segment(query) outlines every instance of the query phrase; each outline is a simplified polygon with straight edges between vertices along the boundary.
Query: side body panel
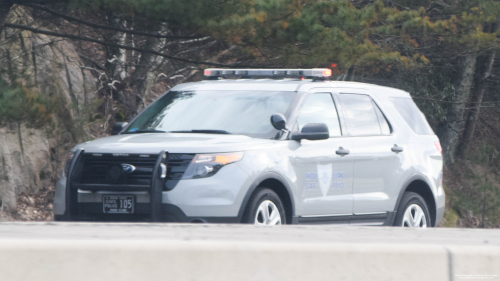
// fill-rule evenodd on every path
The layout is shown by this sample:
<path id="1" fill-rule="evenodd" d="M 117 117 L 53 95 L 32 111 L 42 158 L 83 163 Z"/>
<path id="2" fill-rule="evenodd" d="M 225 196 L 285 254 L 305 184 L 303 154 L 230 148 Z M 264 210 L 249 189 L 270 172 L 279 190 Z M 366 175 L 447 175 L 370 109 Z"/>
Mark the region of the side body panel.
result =
<path id="1" fill-rule="evenodd" d="M 355 153 L 354 175 L 355 175 L 353 195 L 354 204 L 353 209 L 354 214 L 376 213 L 381 212 L 388 212 L 393 210 L 400 190 L 405 178 L 411 175 L 411 163 L 409 157 L 404 152 L 398 153 L 391 152 L 391 148 L 396 144 L 401 147 L 405 147 L 405 144 L 400 142 L 395 136 L 373 136 L 371 137 L 357 137 L 353 138 Z"/>
<path id="2" fill-rule="evenodd" d="M 245 156 L 241 161 L 236 163 L 248 176 L 244 183 L 240 188 L 238 198 L 241 198 L 240 205 L 240 216 L 245 208 L 251 194 L 259 184 L 267 179 L 274 179 L 280 181 L 285 187 L 290 196 L 291 204 L 294 209 L 291 215 L 296 216 L 300 211 L 300 206 L 299 195 L 300 189 L 297 185 L 298 180 L 298 176 L 292 165 L 292 157 L 300 145 L 295 141 L 275 141 L 275 145 L 269 148 L 256 150 L 245 151 Z"/>
<path id="3" fill-rule="evenodd" d="M 351 138 L 347 137 L 344 130 L 345 124 L 341 111 L 341 105 L 336 98 L 332 95 L 334 89 L 319 87 L 311 89 L 307 92 L 302 92 L 297 96 L 302 96 L 302 101 L 298 105 L 294 113 L 288 121 L 289 126 L 297 130 L 296 124 L 302 108 L 308 96 L 317 93 L 329 93 L 333 98 L 338 114 L 341 131 L 342 136 L 332 137 L 326 140 L 315 141 L 303 140 L 299 142 L 290 140 L 290 143 L 296 145 L 296 149 L 290 152 L 292 158 L 291 163 L 297 175 L 297 192 L 296 197 L 298 198 L 300 211 L 297 212 L 297 216 L 305 218 L 346 216 L 352 215 L 352 190 L 354 177 L 353 176 L 353 147 Z M 340 156 L 335 152 L 340 149 L 350 150 L 349 154 Z"/>
<path id="4" fill-rule="evenodd" d="M 412 152 L 410 155 L 412 159 L 413 165 L 415 170 L 415 174 L 422 175 L 427 179 L 430 188 L 434 196 L 436 212 L 435 217 L 431 219 L 435 222 L 436 226 L 440 223 L 444 215 L 445 201 L 445 195 L 442 183 L 443 171 L 443 164 L 442 155 L 436 148 L 435 143 L 440 141 L 437 136 L 431 135 L 427 135 L 421 136 L 408 144 Z"/>
<path id="5" fill-rule="evenodd" d="M 445 196 L 442 184 L 443 161 L 441 152 L 437 150 L 436 143 L 440 142 L 436 135 L 419 135 L 414 132 L 403 119 L 396 109 L 390 98 L 379 98 L 383 95 L 375 95 L 374 100 L 380 104 L 392 125 L 398 129 L 398 140 L 404 144 L 404 152 L 400 153 L 408 156 L 411 162 L 410 175 L 405 175 L 401 180 L 401 189 L 394 206 L 394 211 L 397 211 L 399 201 L 403 194 L 405 188 L 415 180 L 422 180 L 428 185 L 433 197 L 435 204 L 435 210 L 430 212 L 436 214 L 432 220 L 438 225 L 442 219 L 444 212 L 445 200 Z"/>
<path id="6" fill-rule="evenodd" d="M 389 212 L 393 210 L 396 203 L 399 192 L 403 185 L 405 180 L 413 173 L 411 160 L 407 152 L 404 151 L 407 146 L 407 141 L 402 130 L 392 121 L 394 118 L 386 109 L 387 105 L 387 96 L 382 92 L 372 93 L 380 89 L 370 91 L 362 89 L 342 88 L 336 89 L 341 100 L 342 95 L 339 93 L 352 94 L 360 94 L 370 96 L 383 113 L 392 128 L 392 133 L 388 135 L 360 136 L 352 137 L 354 149 L 354 176 L 353 199 L 353 213 L 358 215 Z M 396 145 L 402 148 L 404 152 L 396 153 L 391 150 Z M 344 109 L 347 105 L 343 105 Z"/>
<path id="7" fill-rule="evenodd" d="M 342 147 L 349 150 L 353 149 L 350 138 L 331 138 L 326 140 L 314 141 L 302 140 L 291 161 L 291 163 L 297 174 L 297 195 L 300 200 L 300 216 L 348 215 L 352 214 L 352 193 L 353 171 L 353 159 L 351 155 L 342 156 L 336 155 L 336 150 Z"/>

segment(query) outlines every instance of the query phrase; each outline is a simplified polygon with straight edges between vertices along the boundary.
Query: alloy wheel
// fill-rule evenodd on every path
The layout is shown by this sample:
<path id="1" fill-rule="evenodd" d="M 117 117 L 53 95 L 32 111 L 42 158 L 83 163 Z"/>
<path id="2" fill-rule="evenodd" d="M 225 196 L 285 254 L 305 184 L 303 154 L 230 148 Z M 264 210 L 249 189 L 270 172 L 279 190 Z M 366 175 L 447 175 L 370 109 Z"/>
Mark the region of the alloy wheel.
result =
<path id="1" fill-rule="evenodd" d="M 402 227 L 419 228 L 426 228 L 427 226 L 425 214 L 422 208 L 417 204 L 413 204 L 409 206 L 408 207 L 404 213 Z"/>
<path id="2" fill-rule="evenodd" d="M 257 209 L 256 215 L 255 218 L 255 225 L 267 225 L 271 226 L 276 225 L 281 225 L 281 215 L 278 208 L 273 202 L 269 200 L 266 200 L 261 203 Z"/>

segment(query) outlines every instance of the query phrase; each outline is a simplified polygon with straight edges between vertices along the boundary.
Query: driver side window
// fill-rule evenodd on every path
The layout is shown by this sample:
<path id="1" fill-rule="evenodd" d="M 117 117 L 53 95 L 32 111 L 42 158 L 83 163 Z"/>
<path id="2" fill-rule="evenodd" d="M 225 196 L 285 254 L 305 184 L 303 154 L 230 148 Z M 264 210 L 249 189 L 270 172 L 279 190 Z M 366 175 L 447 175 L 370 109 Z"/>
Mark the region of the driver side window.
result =
<path id="1" fill-rule="evenodd" d="M 304 105 L 298 118 L 297 123 L 300 132 L 306 124 L 313 123 L 322 123 L 326 124 L 329 130 L 330 137 L 336 137 L 341 136 L 341 132 L 339 119 L 337 111 L 332 95 L 329 93 L 316 93 L 309 95 Z"/>

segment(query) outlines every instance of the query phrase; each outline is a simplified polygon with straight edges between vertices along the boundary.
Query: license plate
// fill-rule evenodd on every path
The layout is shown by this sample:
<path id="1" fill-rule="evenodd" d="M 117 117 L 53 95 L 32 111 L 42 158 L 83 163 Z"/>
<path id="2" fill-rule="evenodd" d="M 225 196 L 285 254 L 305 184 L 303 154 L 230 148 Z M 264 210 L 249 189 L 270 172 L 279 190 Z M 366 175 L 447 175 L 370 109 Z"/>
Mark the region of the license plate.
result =
<path id="1" fill-rule="evenodd" d="M 110 196 L 103 196 L 103 213 L 124 214 L 130 214 L 134 212 L 134 196 L 126 195 L 114 195 Z"/>

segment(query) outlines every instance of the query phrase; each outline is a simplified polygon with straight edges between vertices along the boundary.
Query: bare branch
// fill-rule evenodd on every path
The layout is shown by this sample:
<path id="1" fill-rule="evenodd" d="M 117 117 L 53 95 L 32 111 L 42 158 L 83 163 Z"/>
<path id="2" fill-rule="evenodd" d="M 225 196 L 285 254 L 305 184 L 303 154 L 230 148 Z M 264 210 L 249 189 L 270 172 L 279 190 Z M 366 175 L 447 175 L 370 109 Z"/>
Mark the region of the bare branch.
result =
<path id="1" fill-rule="evenodd" d="M 71 59 L 68 57 L 67 56 L 67 60 L 73 63 L 79 67 L 80 69 L 84 69 L 92 71 L 94 71 L 100 75 L 104 75 L 104 73 L 97 70 L 97 69 L 85 66 L 79 64 L 75 61 Z"/>
<path id="2" fill-rule="evenodd" d="M 55 32 L 44 30 L 17 24 L 5 23 L 4 27 L 26 30 L 36 33 L 39 33 L 52 36 L 61 37 L 77 40 L 87 41 L 111 47 L 126 49 L 132 50 L 144 53 L 149 53 L 158 56 L 164 57 L 173 60 L 183 62 L 196 64 L 209 65 L 223 67 L 230 67 L 235 65 L 223 64 L 219 63 L 199 61 L 195 61 L 183 58 L 172 56 L 155 51 L 141 48 L 122 45 L 118 44 L 95 39 L 93 38 Z"/>
<path id="3" fill-rule="evenodd" d="M 66 15 L 44 7 L 37 5 L 27 4 L 23 6 L 31 7 L 51 14 L 64 19 L 68 21 L 83 24 L 94 28 L 111 30 L 126 33 L 144 36 L 152 37 L 156 38 L 179 39 L 186 39 L 201 40 L 199 41 L 205 40 L 206 37 L 200 38 L 196 36 L 181 36 L 161 35 L 163 34 L 145 32 L 126 29 L 110 26 L 96 24 L 86 21 L 70 16 Z"/>

